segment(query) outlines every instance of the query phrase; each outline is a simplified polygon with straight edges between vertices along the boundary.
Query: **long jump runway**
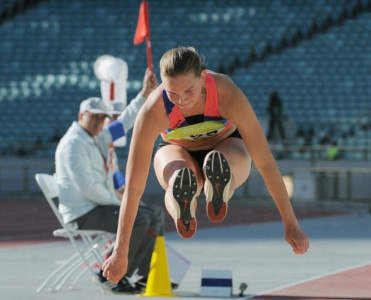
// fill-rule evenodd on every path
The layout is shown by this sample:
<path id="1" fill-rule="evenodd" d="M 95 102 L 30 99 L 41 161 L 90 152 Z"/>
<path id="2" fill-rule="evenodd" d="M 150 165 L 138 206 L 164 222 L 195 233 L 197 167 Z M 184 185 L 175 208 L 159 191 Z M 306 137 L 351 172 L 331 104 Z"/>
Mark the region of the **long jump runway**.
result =
<path id="1" fill-rule="evenodd" d="M 351 268 L 347 270 L 339 271 L 308 280 L 288 287 L 283 287 L 273 291 L 264 293 L 264 295 L 254 296 L 248 299 L 259 300 L 275 300 L 296 299 L 298 300 L 313 299 L 321 300 L 336 299 L 342 300 L 371 299 L 371 263 L 365 265 Z"/>
<path id="2" fill-rule="evenodd" d="M 202 222 L 202 211 L 198 217 L 200 219 L 199 228 L 194 238 L 187 240 L 181 239 L 176 232 L 167 231 L 165 235 L 166 241 L 185 256 L 191 263 L 184 279 L 174 294 L 180 299 L 217 299 L 213 298 L 200 297 L 202 270 L 231 270 L 233 275 L 233 293 L 230 298 L 237 299 L 270 299 L 274 300 L 309 299 L 344 300 L 371 299 L 371 216 L 366 209 L 337 214 L 324 214 L 313 216 L 298 217 L 302 228 L 308 234 L 311 244 L 309 251 L 304 255 L 295 255 L 283 237 L 283 226 L 281 221 L 272 219 L 259 222 L 249 223 L 248 220 L 253 218 L 250 207 L 239 208 L 239 221 L 235 224 L 237 217 L 231 209 L 229 219 L 216 225 Z M 139 299 L 134 295 L 101 294 L 97 284 L 92 283 L 91 275 L 87 273 L 79 280 L 79 284 L 73 289 L 55 293 L 47 292 L 37 293 L 36 289 L 43 281 L 59 264 L 73 253 L 71 245 L 65 240 L 56 242 L 50 239 L 42 242 L 32 241 L 17 241 L 0 243 L 0 261 L 1 265 L 0 282 L 0 300 L 66 300 L 78 300 L 83 299 L 96 300 Z M 241 282 L 246 282 L 248 286 L 243 295 L 238 297 Z M 151 299 L 170 299 L 159 296 Z M 255 219 L 259 217 L 255 212 Z"/>

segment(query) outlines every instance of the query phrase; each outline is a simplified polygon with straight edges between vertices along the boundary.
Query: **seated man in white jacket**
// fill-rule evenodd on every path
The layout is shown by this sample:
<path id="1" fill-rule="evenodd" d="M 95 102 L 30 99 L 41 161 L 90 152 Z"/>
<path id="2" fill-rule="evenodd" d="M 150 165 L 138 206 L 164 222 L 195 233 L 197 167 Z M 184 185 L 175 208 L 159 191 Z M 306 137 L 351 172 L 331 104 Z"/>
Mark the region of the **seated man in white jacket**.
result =
<path id="1" fill-rule="evenodd" d="M 76 223 L 80 229 L 96 229 L 115 233 L 117 229 L 120 204 L 122 193 L 115 190 L 112 179 L 114 175 L 107 162 L 107 152 L 97 145 L 109 145 L 115 140 L 123 136 L 132 128 L 137 113 L 149 94 L 157 85 L 156 76 L 147 69 L 143 82 L 143 88 L 136 98 L 132 100 L 116 121 L 105 127 L 103 122 L 108 115 L 108 109 L 101 98 L 90 98 L 81 102 L 78 117 L 78 121 L 73 123 L 57 146 L 55 158 L 56 162 L 56 175 L 59 191 L 59 208 L 65 223 Z M 133 285 L 126 279 L 137 269 L 140 276 L 147 277 L 149 270 L 155 239 L 148 231 L 152 231 L 156 234 L 163 235 L 164 225 L 164 214 L 162 208 L 154 205 L 148 205 L 139 208 L 131 237 L 132 241 L 129 251 L 129 266 L 127 275 L 115 286 L 111 287 L 113 292 L 135 293 L 139 288 Z M 105 280 L 99 273 L 98 275 L 101 281 Z"/>

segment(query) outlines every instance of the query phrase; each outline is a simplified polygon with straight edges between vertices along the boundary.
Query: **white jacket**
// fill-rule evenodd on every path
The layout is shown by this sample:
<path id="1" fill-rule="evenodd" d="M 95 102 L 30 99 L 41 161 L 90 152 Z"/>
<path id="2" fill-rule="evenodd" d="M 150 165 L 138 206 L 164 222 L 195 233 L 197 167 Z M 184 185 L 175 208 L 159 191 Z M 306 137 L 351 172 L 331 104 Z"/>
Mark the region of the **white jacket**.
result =
<path id="1" fill-rule="evenodd" d="M 107 171 L 105 160 L 109 146 L 113 141 L 125 135 L 133 126 L 137 113 L 145 100 L 139 93 L 136 98 L 131 101 L 127 108 L 123 111 L 118 120 L 105 127 L 100 134 L 93 138 L 74 121 L 57 146 L 55 157 L 56 169 L 56 176 L 59 192 L 59 210 L 63 216 L 64 222 L 68 223 L 85 214 L 99 205 L 120 205 L 120 201 L 115 195 L 112 178 L 113 174 L 109 169 Z"/>

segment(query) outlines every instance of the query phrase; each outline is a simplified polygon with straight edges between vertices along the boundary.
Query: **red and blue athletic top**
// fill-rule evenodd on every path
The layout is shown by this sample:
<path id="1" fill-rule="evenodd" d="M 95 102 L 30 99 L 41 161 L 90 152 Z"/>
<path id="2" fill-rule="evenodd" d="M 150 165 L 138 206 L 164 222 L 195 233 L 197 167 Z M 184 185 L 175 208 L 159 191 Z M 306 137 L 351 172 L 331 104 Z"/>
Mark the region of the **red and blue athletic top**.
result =
<path id="1" fill-rule="evenodd" d="M 214 77 L 210 74 L 206 72 L 206 100 L 204 114 L 188 117 L 184 117 L 177 106 L 170 101 L 165 90 L 163 90 L 163 100 L 170 123 L 170 128 L 169 128 L 161 133 L 162 138 L 169 143 L 181 145 L 201 145 L 213 141 L 223 134 L 228 129 L 234 124 L 232 122 L 222 117 L 219 112 L 219 104 L 216 83 Z"/>

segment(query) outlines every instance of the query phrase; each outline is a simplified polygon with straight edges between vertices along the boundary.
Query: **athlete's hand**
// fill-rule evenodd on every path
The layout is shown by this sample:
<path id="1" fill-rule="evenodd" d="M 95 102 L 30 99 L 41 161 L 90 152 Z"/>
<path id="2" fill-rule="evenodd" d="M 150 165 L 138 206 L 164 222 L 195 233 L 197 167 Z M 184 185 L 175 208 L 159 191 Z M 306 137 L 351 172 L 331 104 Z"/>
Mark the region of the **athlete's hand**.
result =
<path id="1" fill-rule="evenodd" d="M 119 280 L 121 280 L 125 273 L 126 273 L 128 262 L 127 258 L 119 256 L 113 252 L 111 256 L 104 262 L 102 266 L 103 276 L 107 278 L 110 281 L 116 284 L 117 284 Z"/>
<path id="2" fill-rule="evenodd" d="M 285 239 L 292 247 L 295 254 L 303 254 L 307 252 L 309 248 L 309 240 L 305 233 L 301 230 L 299 226 L 293 226 L 295 227 L 286 228 L 285 231 Z"/>

